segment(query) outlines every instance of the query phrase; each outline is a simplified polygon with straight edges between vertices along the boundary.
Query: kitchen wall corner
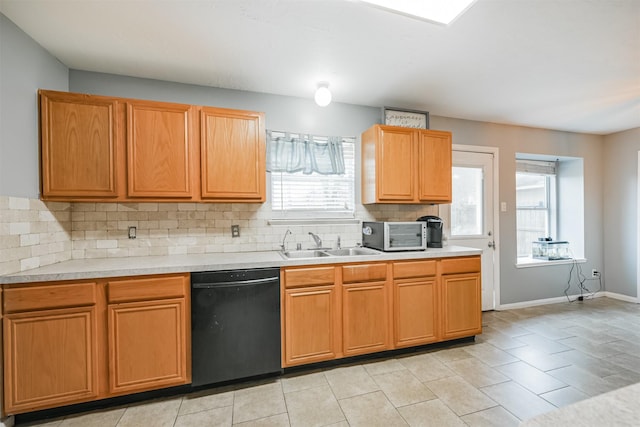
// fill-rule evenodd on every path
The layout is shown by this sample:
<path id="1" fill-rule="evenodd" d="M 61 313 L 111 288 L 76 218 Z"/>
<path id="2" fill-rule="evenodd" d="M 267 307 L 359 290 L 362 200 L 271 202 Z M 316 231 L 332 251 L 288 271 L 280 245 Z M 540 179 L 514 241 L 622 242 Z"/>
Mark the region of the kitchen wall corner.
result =
<path id="1" fill-rule="evenodd" d="M 0 274 L 10 274 L 35 268 L 71 259 L 71 204 L 58 202 L 44 202 L 34 199 L 0 196 Z"/>

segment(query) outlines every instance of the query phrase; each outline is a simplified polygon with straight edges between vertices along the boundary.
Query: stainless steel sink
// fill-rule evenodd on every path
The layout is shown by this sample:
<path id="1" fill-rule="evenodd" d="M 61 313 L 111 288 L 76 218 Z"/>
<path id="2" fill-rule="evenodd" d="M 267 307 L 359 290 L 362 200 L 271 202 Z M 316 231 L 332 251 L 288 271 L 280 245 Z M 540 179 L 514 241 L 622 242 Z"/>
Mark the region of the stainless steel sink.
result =
<path id="1" fill-rule="evenodd" d="M 352 248 L 344 248 L 340 249 L 326 250 L 326 254 L 327 253 L 334 256 L 351 256 L 374 255 L 378 255 L 381 253 L 372 249 L 357 247 Z"/>
<path id="2" fill-rule="evenodd" d="M 284 257 L 290 259 L 307 258 L 326 257 L 331 256 L 325 252 L 321 250 L 295 250 L 293 251 L 285 251 L 281 253 Z"/>
<path id="3" fill-rule="evenodd" d="M 298 259 L 337 256 L 344 257 L 374 255 L 379 255 L 380 252 L 372 249 L 357 247 L 352 248 L 332 249 L 301 250 L 280 251 L 280 254 L 286 259 Z"/>

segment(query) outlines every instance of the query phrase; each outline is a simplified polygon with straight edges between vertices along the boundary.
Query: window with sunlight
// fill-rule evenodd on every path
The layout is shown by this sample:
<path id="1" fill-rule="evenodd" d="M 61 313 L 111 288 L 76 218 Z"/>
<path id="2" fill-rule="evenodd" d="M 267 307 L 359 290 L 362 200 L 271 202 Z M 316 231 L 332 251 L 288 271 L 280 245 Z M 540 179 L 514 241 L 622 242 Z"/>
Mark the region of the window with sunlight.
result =
<path id="1" fill-rule="evenodd" d="M 307 220 L 312 219 L 353 219 L 355 214 L 355 138 L 340 138 L 341 159 L 344 163 L 344 170 L 337 172 L 318 172 L 314 166 L 295 171 L 287 171 L 282 168 L 275 168 L 271 172 L 271 185 L 272 215 L 273 219 Z M 314 142 L 322 146 L 323 138 L 314 137 Z M 323 161 L 315 158 L 311 163 Z"/>
<path id="2" fill-rule="evenodd" d="M 556 212 L 556 162 L 529 160 L 516 160 L 516 211 L 517 233 L 517 257 L 529 257 L 532 253 L 532 242 L 541 238 L 550 237 L 556 240 L 556 227 L 557 223 Z"/>

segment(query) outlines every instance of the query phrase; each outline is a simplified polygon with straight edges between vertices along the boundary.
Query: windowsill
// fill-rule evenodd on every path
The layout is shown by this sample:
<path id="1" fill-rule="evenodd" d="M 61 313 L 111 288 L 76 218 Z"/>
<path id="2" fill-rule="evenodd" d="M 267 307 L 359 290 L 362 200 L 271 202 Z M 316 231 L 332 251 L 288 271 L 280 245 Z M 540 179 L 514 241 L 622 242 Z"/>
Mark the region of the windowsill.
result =
<path id="1" fill-rule="evenodd" d="M 516 268 L 524 268 L 533 267 L 548 266 L 568 264 L 577 263 L 586 263 L 587 260 L 583 258 L 579 258 L 575 259 L 574 258 L 557 260 L 546 260 L 536 259 L 529 257 L 523 257 L 517 259 Z"/>
<path id="2" fill-rule="evenodd" d="M 357 224 L 361 222 L 361 220 L 353 218 L 319 218 L 315 219 L 309 218 L 311 219 L 272 219 L 268 220 L 268 225 L 280 225 L 284 226 L 293 225 L 346 225 Z"/>

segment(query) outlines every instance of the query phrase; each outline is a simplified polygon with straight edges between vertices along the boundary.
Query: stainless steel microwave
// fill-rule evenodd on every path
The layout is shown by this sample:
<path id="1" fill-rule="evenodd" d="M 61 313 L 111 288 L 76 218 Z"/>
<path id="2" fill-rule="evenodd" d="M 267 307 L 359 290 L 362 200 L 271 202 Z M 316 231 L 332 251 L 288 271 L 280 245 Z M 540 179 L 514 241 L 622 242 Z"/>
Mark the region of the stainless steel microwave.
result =
<path id="1" fill-rule="evenodd" d="M 426 222 L 419 221 L 413 222 L 363 222 L 362 227 L 362 246 L 383 251 L 410 251 L 425 250 L 427 247 L 427 239 Z"/>

